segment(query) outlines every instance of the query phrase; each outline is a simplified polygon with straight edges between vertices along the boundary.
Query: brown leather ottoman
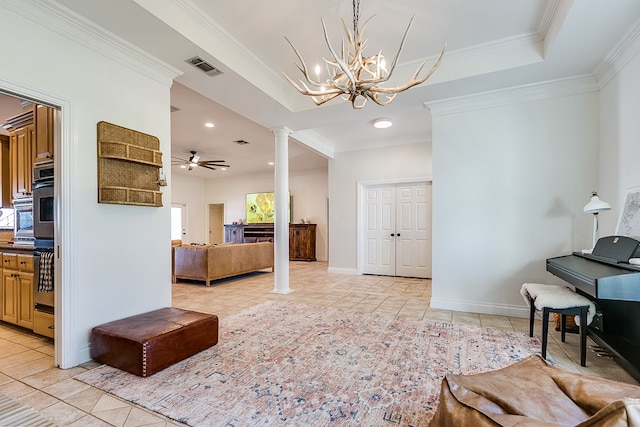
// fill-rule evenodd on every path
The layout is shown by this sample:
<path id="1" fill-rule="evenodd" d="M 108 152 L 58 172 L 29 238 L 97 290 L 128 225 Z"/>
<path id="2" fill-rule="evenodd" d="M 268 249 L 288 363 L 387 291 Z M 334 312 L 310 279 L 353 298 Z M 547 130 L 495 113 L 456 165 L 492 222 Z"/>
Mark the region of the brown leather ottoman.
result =
<path id="1" fill-rule="evenodd" d="M 218 317 L 214 315 L 168 307 L 103 324 L 92 329 L 90 355 L 94 360 L 143 377 L 149 376 L 179 361 L 191 356 L 216 344 L 218 340 Z"/>

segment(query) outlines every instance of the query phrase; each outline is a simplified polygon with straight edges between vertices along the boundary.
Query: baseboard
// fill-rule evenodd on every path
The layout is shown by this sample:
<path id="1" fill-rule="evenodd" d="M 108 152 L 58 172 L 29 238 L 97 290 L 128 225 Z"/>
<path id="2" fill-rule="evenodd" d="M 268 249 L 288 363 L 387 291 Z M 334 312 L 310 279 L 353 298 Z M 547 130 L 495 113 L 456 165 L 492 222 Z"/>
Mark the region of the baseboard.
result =
<path id="1" fill-rule="evenodd" d="M 471 302 L 467 301 L 449 300 L 437 299 L 432 297 L 430 303 L 430 307 L 436 309 L 456 311 L 505 316 L 524 318 L 529 318 L 530 309 L 526 306 L 521 306 L 501 304 L 494 304 Z"/>
<path id="2" fill-rule="evenodd" d="M 357 269 L 351 268 L 344 268 L 328 267 L 328 272 L 331 273 L 341 274 L 350 275 L 358 275 Z"/>

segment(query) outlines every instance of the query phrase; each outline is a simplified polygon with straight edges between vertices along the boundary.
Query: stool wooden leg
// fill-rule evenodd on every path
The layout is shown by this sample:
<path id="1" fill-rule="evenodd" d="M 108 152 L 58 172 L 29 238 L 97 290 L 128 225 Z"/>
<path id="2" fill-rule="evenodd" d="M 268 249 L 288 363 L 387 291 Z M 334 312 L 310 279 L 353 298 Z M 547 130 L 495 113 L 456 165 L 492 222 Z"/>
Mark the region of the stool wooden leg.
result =
<path id="1" fill-rule="evenodd" d="M 529 297 L 530 307 L 530 329 L 529 327 L 530 333 L 530 337 L 533 337 L 534 327 L 535 309 L 534 300 L 530 298 Z"/>
<path id="2" fill-rule="evenodd" d="M 580 354 L 581 366 L 586 367 L 586 349 L 587 327 L 587 314 L 588 306 L 584 306 L 580 308 L 580 328 L 579 326 L 580 334 Z"/>
<path id="3" fill-rule="evenodd" d="M 546 361 L 547 340 L 548 332 L 549 310 L 548 308 L 543 308 L 542 329 L 542 356 Z"/>
<path id="4" fill-rule="evenodd" d="M 566 336 L 566 316 L 567 315 L 563 314 L 561 316 L 561 341 L 564 342 L 565 342 Z"/>

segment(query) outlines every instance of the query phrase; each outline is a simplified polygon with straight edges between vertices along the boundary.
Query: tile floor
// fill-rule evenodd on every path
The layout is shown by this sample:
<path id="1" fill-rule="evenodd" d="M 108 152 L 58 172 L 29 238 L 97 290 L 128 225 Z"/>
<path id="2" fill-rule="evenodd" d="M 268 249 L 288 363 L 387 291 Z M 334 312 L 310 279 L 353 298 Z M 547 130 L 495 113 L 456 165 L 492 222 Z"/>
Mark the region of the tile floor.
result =
<path id="1" fill-rule="evenodd" d="M 173 285 L 173 305 L 177 307 L 216 314 L 222 317 L 271 299 L 275 299 L 323 307 L 334 307 L 362 312 L 376 312 L 404 317 L 451 322 L 518 331 L 528 333 L 528 319 L 430 309 L 431 281 L 427 280 L 373 276 L 354 276 L 328 273 L 326 262 L 292 262 L 290 273 L 291 293 L 286 295 L 273 294 L 273 273 L 261 272 L 215 282 L 213 286 L 207 288 L 200 283 L 179 283 Z M 0 392 L 37 409 L 44 415 L 64 426 L 170 426 L 181 425 L 152 412 L 137 407 L 73 379 L 77 373 L 98 366 L 93 361 L 65 371 L 53 366 L 53 341 L 33 334 L 0 321 Z M 592 351 L 587 356 L 587 368 L 579 367 L 578 335 L 568 334 L 566 343 L 560 343 L 559 333 L 550 328 L 549 353 L 559 366 L 567 370 L 637 384 L 635 380 L 612 360 L 599 357 Z M 538 320 L 536 330 L 538 337 L 542 327 Z M 519 285 L 515 284 L 513 292 L 519 292 Z"/>

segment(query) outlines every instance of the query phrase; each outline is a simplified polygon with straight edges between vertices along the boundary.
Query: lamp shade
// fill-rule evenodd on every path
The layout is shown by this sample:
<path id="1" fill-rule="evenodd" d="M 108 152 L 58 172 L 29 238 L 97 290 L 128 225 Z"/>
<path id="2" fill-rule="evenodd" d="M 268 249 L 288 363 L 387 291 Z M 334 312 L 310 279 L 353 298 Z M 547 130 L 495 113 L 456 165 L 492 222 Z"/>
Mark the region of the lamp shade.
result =
<path id="1" fill-rule="evenodd" d="M 584 213 L 591 213 L 596 214 L 611 209 L 611 207 L 608 203 L 601 200 L 598 196 L 597 192 L 592 192 L 591 198 L 587 205 L 584 206 Z"/>

